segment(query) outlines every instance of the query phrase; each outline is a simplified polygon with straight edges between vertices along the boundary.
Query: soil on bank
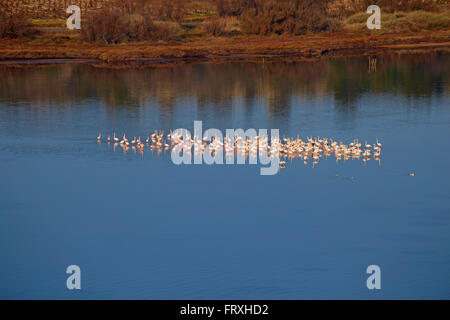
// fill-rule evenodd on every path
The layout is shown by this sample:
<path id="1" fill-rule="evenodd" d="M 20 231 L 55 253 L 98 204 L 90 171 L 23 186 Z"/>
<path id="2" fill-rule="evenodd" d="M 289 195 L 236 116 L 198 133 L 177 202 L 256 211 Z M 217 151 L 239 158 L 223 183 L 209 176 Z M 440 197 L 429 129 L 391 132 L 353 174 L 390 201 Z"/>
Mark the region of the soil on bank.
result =
<path id="1" fill-rule="evenodd" d="M 114 45 L 82 42 L 78 39 L 65 36 L 50 36 L 43 35 L 33 40 L 15 39 L 0 39 L 0 61 L 47 59 L 78 59 L 93 60 L 108 64 L 129 64 L 142 62 L 160 64 L 195 61 L 254 59 L 270 59 L 285 58 L 308 59 L 329 56 L 362 55 L 376 54 L 386 51 L 423 49 L 450 48 L 450 30 L 440 30 L 438 31 L 424 31 L 413 33 L 406 33 L 379 35 L 358 34 L 350 33 L 323 33 L 300 36 L 251 36 L 213 37 L 175 41 L 142 42 L 126 43 Z"/>

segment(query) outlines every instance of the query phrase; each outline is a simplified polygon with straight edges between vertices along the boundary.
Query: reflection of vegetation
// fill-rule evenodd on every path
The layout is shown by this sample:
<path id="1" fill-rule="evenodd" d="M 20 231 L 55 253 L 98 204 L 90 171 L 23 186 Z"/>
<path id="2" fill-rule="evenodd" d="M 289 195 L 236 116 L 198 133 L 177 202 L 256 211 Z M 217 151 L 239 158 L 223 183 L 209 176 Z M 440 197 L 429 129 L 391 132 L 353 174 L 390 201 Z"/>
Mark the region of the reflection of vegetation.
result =
<path id="1" fill-rule="evenodd" d="M 397 55 L 386 57 L 379 57 L 377 60 L 378 66 L 378 71 L 373 73 L 368 73 L 368 63 L 366 58 L 357 58 L 341 59 L 330 64 L 330 69 L 329 88 L 333 91 L 335 99 L 338 105 L 345 106 L 351 106 L 356 104 L 360 96 L 365 92 L 376 94 L 386 93 L 406 95 L 409 98 L 430 97 L 434 94 L 441 94 L 448 89 L 448 85 L 450 80 L 449 73 L 450 66 L 448 55 L 443 55 L 439 53 L 433 53 L 424 55 L 413 55 L 409 54 Z"/>
<path id="2" fill-rule="evenodd" d="M 450 86 L 450 55 L 433 52 L 424 54 L 406 54 L 378 57 L 377 72 L 369 72 L 367 57 L 324 60 L 313 62 L 274 62 L 262 64 L 252 63 L 196 64 L 177 67 L 122 69 L 99 68 L 85 64 L 70 64 L 59 66 L 50 66 L 18 67 L 4 66 L 0 67 L 0 101 L 6 101 L 12 104 L 17 103 L 68 105 L 73 102 L 85 102 L 91 99 L 99 99 L 111 108 L 139 106 L 149 102 L 157 102 L 160 109 L 169 110 L 173 108 L 178 97 L 196 98 L 199 110 L 211 106 L 219 112 L 226 105 L 230 105 L 233 98 L 242 99 L 248 107 L 254 99 L 266 99 L 269 112 L 289 112 L 292 96 L 305 97 L 309 95 L 321 97 L 332 93 L 338 107 L 342 110 L 350 111 L 357 107 L 358 99 L 366 92 L 374 94 L 386 93 L 403 95 L 409 98 L 429 97 L 448 93 Z"/>

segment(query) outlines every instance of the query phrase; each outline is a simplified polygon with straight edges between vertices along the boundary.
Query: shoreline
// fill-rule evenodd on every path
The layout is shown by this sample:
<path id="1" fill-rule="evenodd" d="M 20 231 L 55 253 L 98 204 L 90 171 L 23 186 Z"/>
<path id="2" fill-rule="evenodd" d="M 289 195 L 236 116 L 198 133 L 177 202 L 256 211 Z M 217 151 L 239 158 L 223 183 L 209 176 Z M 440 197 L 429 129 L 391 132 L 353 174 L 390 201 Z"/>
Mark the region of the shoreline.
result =
<path id="1" fill-rule="evenodd" d="M 47 39 L 45 44 L 38 41 L 27 41 L 15 39 L 0 40 L 2 44 L 0 51 L 0 65 L 24 64 L 68 63 L 73 62 L 92 63 L 104 65 L 126 65 L 130 66 L 149 65 L 169 65 L 196 62 L 209 62 L 252 60 L 271 60 L 284 59 L 309 60 L 327 57 L 360 56 L 381 54 L 406 50 L 437 50 L 450 48 L 450 30 L 433 31 L 423 31 L 416 33 L 375 35 L 365 34 L 335 33 L 323 33 L 300 36 L 237 36 L 226 38 L 203 38 L 179 41 L 165 42 L 141 42 L 110 45 L 82 42 L 75 40 Z"/>

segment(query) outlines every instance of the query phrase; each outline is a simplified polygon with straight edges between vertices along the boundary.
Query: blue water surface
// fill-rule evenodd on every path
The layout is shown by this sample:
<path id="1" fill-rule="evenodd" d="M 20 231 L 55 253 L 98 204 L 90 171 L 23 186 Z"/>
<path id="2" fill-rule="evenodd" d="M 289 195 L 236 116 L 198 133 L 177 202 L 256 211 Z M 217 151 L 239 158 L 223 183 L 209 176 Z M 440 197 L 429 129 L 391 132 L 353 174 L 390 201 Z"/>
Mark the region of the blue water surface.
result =
<path id="1" fill-rule="evenodd" d="M 305 299 L 383 299 L 450 298 L 450 138 L 450 54 L 441 52 L 381 56 L 377 58 L 377 70 L 368 70 L 368 57 L 354 57 L 306 62 L 246 62 L 194 64 L 174 67 L 107 68 L 86 64 L 23 66 L 0 66 L 0 299 L 7 299 Z M 260 165 L 173 165 L 169 154 L 123 152 L 106 143 L 97 144 L 97 133 L 145 137 L 155 130 L 192 129 L 194 120 L 203 120 L 203 128 L 278 128 L 281 135 L 329 137 L 347 143 L 355 138 L 372 143 L 378 138 L 383 144 L 381 162 L 323 160 L 313 168 L 299 160 L 291 162 L 275 176 L 259 175 Z M 66 286 L 66 267 L 73 264 L 80 266 L 82 273 L 82 289 L 70 291 Z M 380 266 L 382 290 L 368 290 L 366 268 L 373 264 Z"/>

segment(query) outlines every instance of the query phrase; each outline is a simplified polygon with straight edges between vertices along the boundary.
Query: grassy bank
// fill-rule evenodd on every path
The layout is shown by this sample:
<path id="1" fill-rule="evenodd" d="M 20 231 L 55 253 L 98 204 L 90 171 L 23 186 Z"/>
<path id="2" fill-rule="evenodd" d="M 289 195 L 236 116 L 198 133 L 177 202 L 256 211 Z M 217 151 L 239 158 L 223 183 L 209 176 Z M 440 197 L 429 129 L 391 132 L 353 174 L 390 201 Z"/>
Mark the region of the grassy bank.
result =
<path id="1" fill-rule="evenodd" d="M 390 50 L 422 48 L 450 47 L 450 31 L 423 31 L 415 34 L 396 34 L 367 36 L 353 33 L 325 33 L 300 36 L 273 36 L 269 37 L 259 36 L 208 37 L 183 41 L 136 42 L 113 45 L 83 42 L 76 39 L 67 39 L 63 35 L 49 39 L 39 38 L 33 41 L 26 41 L 19 39 L 4 40 L 0 50 L 0 60 L 23 59 L 45 59 L 54 58 L 65 59 L 70 58 L 95 59 L 108 63 L 124 63 L 145 60 L 150 63 L 161 63 L 206 60 L 269 58 L 290 57 L 309 59 L 330 56 L 370 54 Z"/>
<path id="2" fill-rule="evenodd" d="M 79 58 L 100 60 L 107 63 L 130 62 L 142 60 L 157 63 L 200 60 L 285 57 L 310 58 L 333 55 L 362 54 L 402 48 L 424 48 L 447 47 L 450 40 L 450 10 L 443 0 L 431 0 L 420 6 L 421 0 L 403 0 L 400 5 L 388 0 L 378 0 L 382 6 L 382 30 L 367 30 L 366 0 L 266 0 L 206 0 L 192 1 L 170 0 L 132 0 L 128 1 L 112 0 L 82 2 L 82 30 L 66 30 L 66 13 L 60 12 L 64 6 L 64 0 L 47 1 L 50 9 L 44 17 L 20 11 L 21 6 L 15 5 L 16 10 L 1 5 L 9 0 L 0 1 L 0 60 L 19 59 Z M 28 10 L 35 0 L 22 0 L 28 3 Z"/>
<path id="3" fill-rule="evenodd" d="M 423 30 L 446 30 L 450 29 L 450 10 L 444 10 L 440 12 L 429 12 L 421 10 L 416 11 L 406 12 L 399 11 L 391 13 L 384 13 L 382 16 L 382 29 L 375 31 L 371 31 L 372 34 L 385 34 L 405 32 L 419 32 Z M 365 13 L 356 13 L 345 19 L 343 29 L 348 32 L 361 33 L 369 33 L 366 26 L 367 14 Z"/>

